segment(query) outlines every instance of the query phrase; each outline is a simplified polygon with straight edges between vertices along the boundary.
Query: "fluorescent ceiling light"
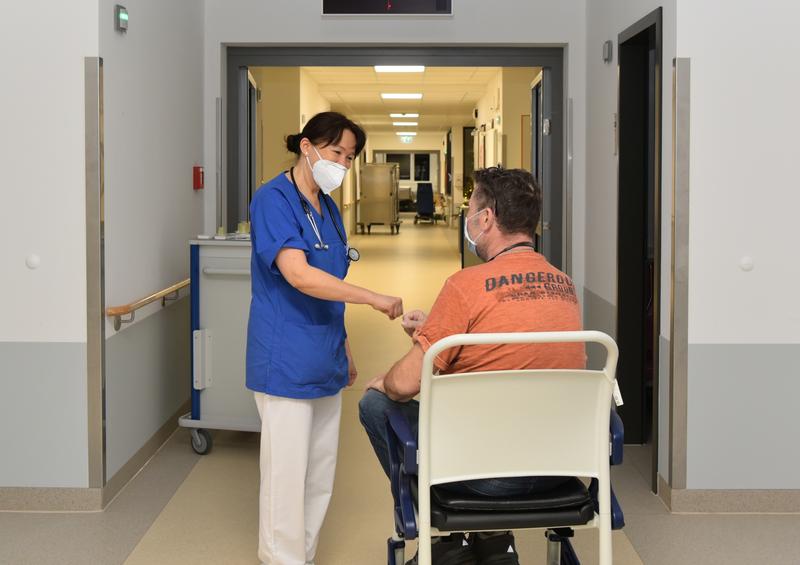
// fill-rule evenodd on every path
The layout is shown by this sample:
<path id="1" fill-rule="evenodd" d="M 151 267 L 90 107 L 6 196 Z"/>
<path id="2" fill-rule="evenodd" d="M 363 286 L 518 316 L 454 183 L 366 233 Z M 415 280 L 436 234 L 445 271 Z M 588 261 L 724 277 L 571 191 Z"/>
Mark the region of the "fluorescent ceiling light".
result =
<path id="1" fill-rule="evenodd" d="M 418 122 L 414 122 L 408 121 L 410 122 L 401 121 L 403 122 L 393 122 L 392 125 L 395 126 L 418 126 Z"/>
<path id="2" fill-rule="evenodd" d="M 425 71 L 425 66 L 413 65 L 375 65 L 374 68 L 375 72 L 382 73 L 420 73 Z"/>
<path id="3" fill-rule="evenodd" d="M 397 135 L 402 136 L 416 136 L 417 134 L 417 132 L 396 132 Z"/>
<path id="4" fill-rule="evenodd" d="M 420 114 L 416 113 L 391 113 L 390 116 L 392 118 L 418 118 Z"/>
<path id="5" fill-rule="evenodd" d="M 381 97 L 384 99 L 405 100 L 419 100 L 424 96 L 420 93 L 381 93 Z"/>

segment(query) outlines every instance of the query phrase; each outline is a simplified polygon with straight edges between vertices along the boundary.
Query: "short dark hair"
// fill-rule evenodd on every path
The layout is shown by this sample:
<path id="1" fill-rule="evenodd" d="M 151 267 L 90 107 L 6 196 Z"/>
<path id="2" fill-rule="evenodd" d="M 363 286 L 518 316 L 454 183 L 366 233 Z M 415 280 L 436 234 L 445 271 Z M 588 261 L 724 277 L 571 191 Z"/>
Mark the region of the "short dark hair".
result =
<path id="1" fill-rule="evenodd" d="M 524 233 L 533 238 L 540 218 L 542 203 L 542 191 L 534 176 L 529 171 L 522 169 L 504 169 L 500 167 L 491 167 L 478 170 L 474 172 L 475 186 L 475 196 L 481 208 L 490 208 L 494 211 L 500 230 L 507 234 Z"/>
<path id="2" fill-rule="evenodd" d="M 360 126 L 339 112 L 323 112 L 315 115 L 307 122 L 300 133 L 286 136 L 286 144 L 287 150 L 298 155 L 301 153 L 300 143 L 303 138 L 308 138 L 312 144 L 325 146 L 339 143 L 345 130 L 351 131 L 356 139 L 356 156 L 362 151 L 366 143 L 366 134 Z"/>

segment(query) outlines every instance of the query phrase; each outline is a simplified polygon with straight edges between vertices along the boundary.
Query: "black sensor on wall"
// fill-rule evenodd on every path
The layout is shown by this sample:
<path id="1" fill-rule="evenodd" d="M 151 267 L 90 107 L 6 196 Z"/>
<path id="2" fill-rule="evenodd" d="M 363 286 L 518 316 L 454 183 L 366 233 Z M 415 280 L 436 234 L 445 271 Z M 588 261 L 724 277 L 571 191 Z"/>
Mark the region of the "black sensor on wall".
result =
<path id="1" fill-rule="evenodd" d="M 389 15 L 393 14 L 412 15 L 452 15 L 452 0 L 323 0 L 323 15 L 344 15 L 348 14 L 369 15 Z"/>

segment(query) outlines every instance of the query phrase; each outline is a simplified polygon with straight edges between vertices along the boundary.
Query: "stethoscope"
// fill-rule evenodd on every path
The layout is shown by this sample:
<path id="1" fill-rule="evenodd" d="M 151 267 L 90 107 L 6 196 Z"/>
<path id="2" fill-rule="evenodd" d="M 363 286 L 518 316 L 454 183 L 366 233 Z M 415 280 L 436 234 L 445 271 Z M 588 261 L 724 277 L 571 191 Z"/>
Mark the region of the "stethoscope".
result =
<path id="1" fill-rule="evenodd" d="M 293 169 L 289 169 L 290 177 L 299 199 L 305 214 L 318 241 L 313 247 L 318 250 L 329 250 L 329 245 L 324 242 L 309 205 L 303 197 L 294 178 Z M 346 250 L 346 255 L 349 260 L 355 262 L 360 259 L 360 254 L 357 249 L 348 245 L 333 215 L 329 204 L 326 195 L 322 194 L 321 198 L 325 204 L 327 210 L 338 235 Z"/>

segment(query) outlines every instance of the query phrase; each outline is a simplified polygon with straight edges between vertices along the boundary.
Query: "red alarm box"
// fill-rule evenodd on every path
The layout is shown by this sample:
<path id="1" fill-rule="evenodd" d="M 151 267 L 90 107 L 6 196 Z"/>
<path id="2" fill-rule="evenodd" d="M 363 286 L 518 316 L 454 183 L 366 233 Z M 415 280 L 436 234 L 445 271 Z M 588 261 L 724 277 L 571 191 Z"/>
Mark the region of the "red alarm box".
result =
<path id="1" fill-rule="evenodd" d="M 204 170 L 202 166 L 193 166 L 193 190 L 199 190 L 204 188 Z"/>

